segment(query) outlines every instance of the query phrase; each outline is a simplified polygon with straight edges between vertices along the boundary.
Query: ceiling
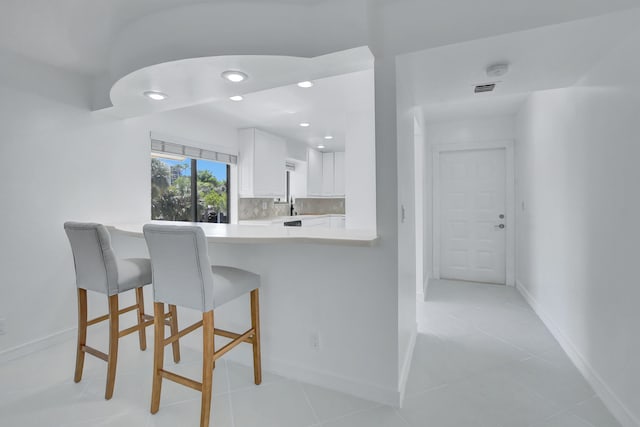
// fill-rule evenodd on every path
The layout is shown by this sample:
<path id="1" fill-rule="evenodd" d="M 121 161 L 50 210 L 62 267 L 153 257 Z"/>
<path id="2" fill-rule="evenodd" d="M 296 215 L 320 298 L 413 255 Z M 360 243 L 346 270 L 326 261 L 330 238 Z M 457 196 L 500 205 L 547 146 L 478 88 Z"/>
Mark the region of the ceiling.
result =
<path id="1" fill-rule="evenodd" d="M 192 4 L 209 3 L 248 3 L 266 0 L 113 0 L 103 1 L 69 0 L 0 0 L 0 47 L 47 64 L 83 73 L 100 73 L 107 69 L 111 44 L 117 34 L 127 25 L 144 16 L 168 9 Z M 313 4 L 322 0 L 267 0 L 274 3 L 291 4 Z"/>
<path id="2" fill-rule="evenodd" d="M 337 29 L 327 30 L 330 19 L 340 12 L 348 16 L 342 20 L 356 28 L 368 28 L 368 43 L 376 51 L 398 56 L 398 93 L 405 91 L 411 105 L 421 106 L 428 120 L 445 120 L 459 116 L 510 114 L 517 110 L 528 92 L 575 85 L 617 43 L 637 27 L 640 20 L 638 8 L 640 0 L 489 0 L 114 0 L 103 2 L 80 0 L 0 0 L 0 48 L 52 65 L 77 72 L 98 75 L 109 69 L 114 40 L 136 21 L 155 13 L 206 2 L 215 13 L 218 5 L 242 6 L 244 25 L 251 25 L 258 18 L 252 4 L 272 4 L 307 12 L 310 32 L 318 31 L 326 37 L 348 37 L 350 33 Z M 357 81 L 346 84 L 350 76 L 338 77 L 367 68 L 342 66 L 338 56 L 318 67 L 305 65 L 317 59 L 274 57 L 267 73 L 258 72 L 242 89 L 246 101 L 231 104 L 227 98 L 231 89 L 220 85 L 219 79 L 202 78 L 202 70 L 195 72 L 199 61 L 207 61 L 208 76 L 219 74 L 219 69 L 232 66 L 235 61 L 250 69 L 255 58 L 227 56 L 178 61 L 135 71 L 116 82 L 111 92 L 115 113 L 124 117 L 192 105 L 188 110 L 210 117 L 214 115 L 238 127 L 259 126 L 292 139 L 314 145 L 327 132 L 334 133 L 336 150 L 343 139 L 345 110 L 348 100 L 365 96 Z M 471 91 L 475 84 L 488 82 L 485 67 L 496 61 L 510 62 L 511 70 L 500 81 L 494 93 L 475 95 Z M 163 106 L 150 104 L 138 95 L 155 84 L 172 90 L 170 101 Z M 293 82 L 311 78 L 319 83 L 303 96 Z M 313 126 L 307 129 L 296 127 L 305 115 Z"/>
<path id="3" fill-rule="evenodd" d="M 253 4 L 274 4 L 284 5 L 291 9 L 309 8 L 310 31 L 318 31 L 326 37 L 339 37 L 350 34 L 349 29 L 341 28 L 327 32 L 336 16 L 349 14 L 341 25 L 367 29 L 369 44 L 391 55 L 548 25 L 639 6 L 638 0 L 481 0 L 202 0 L 120 0 L 98 1 L 74 0 L 1 0 L 0 5 L 0 49 L 5 49 L 41 62 L 77 72 L 97 74 L 108 70 L 112 42 L 126 27 L 142 17 L 166 10 L 200 3 L 234 5 L 240 5 L 245 13 L 241 15 L 243 20 L 261 19 L 251 15 Z"/>
<path id="4" fill-rule="evenodd" d="M 543 26 L 562 23 L 628 9 L 640 6 L 640 0 L 377 0 L 371 0 L 381 6 L 372 12 L 379 24 L 379 44 L 382 51 L 398 54 L 405 53 L 472 40 L 531 29 Z"/>
<path id="5" fill-rule="evenodd" d="M 237 128 L 256 127 L 284 137 L 288 140 L 311 146 L 324 145 L 326 151 L 345 151 L 345 138 L 350 115 L 362 111 L 371 110 L 374 102 L 374 76 L 373 69 L 361 71 L 318 79 L 314 79 L 314 87 L 304 89 L 293 84 L 248 94 L 242 102 L 235 102 L 224 99 L 183 109 L 182 111 L 210 120 L 215 120 Z M 298 125 L 302 122 L 309 122 L 311 126 L 304 128 Z M 330 141 L 323 138 L 327 135 L 334 136 Z"/>
<path id="6" fill-rule="evenodd" d="M 311 146 L 324 145 L 326 151 L 344 151 L 346 134 L 350 115 L 374 110 L 374 89 L 373 56 L 366 46 L 312 58 L 263 55 L 244 55 L 195 58 L 168 62 L 140 69 L 122 78 L 112 87 L 110 95 L 113 106 L 98 112 L 124 118 L 178 109 L 183 114 L 237 128 L 256 127 L 284 137 L 289 141 Z M 249 76 L 242 83 L 231 83 L 220 76 L 227 70 L 240 70 Z M 160 91 L 168 96 L 164 101 L 152 101 L 142 94 L 149 90 Z M 310 88 L 299 88 L 297 82 L 311 81 L 315 84 Z M 236 94 L 245 98 L 239 102 L 228 99 Z M 301 122 L 311 123 L 309 127 L 300 127 Z M 328 141 L 325 136 L 334 137 Z"/>
<path id="7" fill-rule="evenodd" d="M 640 21 L 640 12 L 636 9 L 562 24 L 549 26 L 425 50 L 401 56 L 398 62 L 398 74 L 403 76 L 398 91 L 404 90 L 412 105 L 422 106 L 427 120 L 445 120 L 456 117 L 508 114 L 515 114 L 527 94 L 536 91 L 573 86 L 600 62 L 608 53 L 635 31 Z M 509 72 L 504 76 L 496 78 L 487 77 L 486 66 L 504 61 L 510 64 Z M 474 95 L 474 85 L 497 82 L 495 92 Z"/>

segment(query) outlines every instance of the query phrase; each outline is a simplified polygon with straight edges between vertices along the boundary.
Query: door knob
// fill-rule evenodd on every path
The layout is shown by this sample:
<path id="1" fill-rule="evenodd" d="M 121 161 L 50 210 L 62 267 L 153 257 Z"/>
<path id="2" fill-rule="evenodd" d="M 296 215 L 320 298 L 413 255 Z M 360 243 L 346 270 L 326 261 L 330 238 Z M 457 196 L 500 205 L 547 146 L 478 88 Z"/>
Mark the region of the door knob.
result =
<path id="1" fill-rule="evenodd" d="M 504 229 L 505 227 L 505 225 L 503 224 L 498 224 L 500 225 L 496 225 L 493 227 L 500 229 Z"/>

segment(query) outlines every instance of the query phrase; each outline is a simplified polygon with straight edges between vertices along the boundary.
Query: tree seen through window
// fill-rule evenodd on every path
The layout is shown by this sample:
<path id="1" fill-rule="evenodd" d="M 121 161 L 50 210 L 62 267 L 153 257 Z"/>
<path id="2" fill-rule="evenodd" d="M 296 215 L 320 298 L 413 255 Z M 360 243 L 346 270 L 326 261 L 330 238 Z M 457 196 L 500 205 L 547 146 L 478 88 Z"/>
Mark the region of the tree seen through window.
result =
<path id="1" fill-rule="evenodd" d="M 229 195 L 227 182 L 228 178 L 228 164 L 199 159 L 191 159 L 177 160 L 159 157 L 151 157 L 151 173 L 152 219 L 175 221 L 228 222 L 229 215 L 228 208 L 228 201 Z M 195 185 L 196 193 L 192 195 L 192 189 Z"/>

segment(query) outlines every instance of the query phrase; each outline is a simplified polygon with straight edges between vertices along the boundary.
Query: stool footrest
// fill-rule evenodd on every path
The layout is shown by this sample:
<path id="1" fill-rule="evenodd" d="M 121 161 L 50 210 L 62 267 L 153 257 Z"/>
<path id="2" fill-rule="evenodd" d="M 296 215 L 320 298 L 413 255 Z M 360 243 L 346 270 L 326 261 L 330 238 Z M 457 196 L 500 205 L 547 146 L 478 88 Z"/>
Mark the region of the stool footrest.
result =
<path id="1" fill-rule="evenodd" d="M 198 391 L 202 391 L 202 383 L 193 380 L 177 374 L 164 370 L 159 370 L 158 372 L 162 377 L 191 388 Z"/>
<path id="2" fill-rule="evenodd" d="M 135 332 L 145 328 L 153 324 L 154 321 L 152 317 L 151 320 L 147 320 L 141 324 L 139 325 L 137 324 L 133 326 L 123 330 L 119 332 L 118 337 L 121 338 Z"/>
<path id="3" fill-rule="evenodd" d="M 199 321 L 180 331 L 176 334 L 171 336 L 163 341 L 164 342 L 164 346 L 168 345 L 174 342 L 180 338 L 197 329 L 201 326 L 202 326 L 203 322 Z"/>
<path id="4" fill-rule="evenodd" d="M 80 349 L 85 353 L 89 354 L 100 359 L 104 361 L 108 361 L 108 355 L 94 348 L 84 345 Z"/>
<path id="5" fill-rule="evenodd" d="M 214 361 L 221 357 L 229 351 L 241 343 L 246 341 L 250 337 L 255 334 L 255 330 L 256 329 L 252 328 L 247 331 L 230 342 L 214 353 Z"/>
<path id="6" fill-rule="evenodd" d="M 88 321 L 86 326 L 90 326 L 99 323 L 108 319 L 109 318 L 109 314 L 108 314 L 101 316 Z M 118 311 L 118 315 L 120 315 L 137 309 L 138 305 L 136 304 L 128 307 L 126 307 Z"/>
<path id="7" fill-rule="evenodd" d="M 237 333 L 228 331 L 221 329 L 215 328 L 214 330 L 214 334 L 217 335 L 227 338 L 233 339 L 237 339 L 241 337 L 242 335 Z M 242 340 L 245 342 L 249 343 L 253 343 L 254 338 L 254 334 Z"/>

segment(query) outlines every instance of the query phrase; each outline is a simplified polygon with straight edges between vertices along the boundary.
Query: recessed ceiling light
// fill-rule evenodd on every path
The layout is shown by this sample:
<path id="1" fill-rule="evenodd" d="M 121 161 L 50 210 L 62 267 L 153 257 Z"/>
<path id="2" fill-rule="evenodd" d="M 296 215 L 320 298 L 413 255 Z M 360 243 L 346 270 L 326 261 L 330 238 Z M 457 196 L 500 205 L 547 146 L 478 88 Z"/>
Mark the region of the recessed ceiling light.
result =
<path id="1" fill-rule="evenodd" d="M 326 147 L 323 145 L 317 145 L 317 148 L 319 149 L 323 149 Z"/>
<path id="2" fill-rule="evenodd" d="M 304 127 L 309 127 L 310 125 L 310 123 L 304 122 L 303 122 L 299 124 L 299 126 Z"/>
<path id="3" fill-rule="evenodd" d="M 327 135 L 323 138 L 326 140 L 332 140 L 333 138 L 333 136 L 329 135 Z"/>
<path id="4" fill-rule="evenodd" d="M 147 91 L 143 92 L 143 95 L 150 99 L 157 101 L 165 100 L 165 99 L 169 97 L 165 94 L 161 92 L 157 91 Z"/>
<path id="5" fill-rule="evenodd" d="M 221 76 L 225 79 L 231 82 L 236 83 L 241 82 L 247 79 L 248 75 L 240 71 L 234 70 L 226 70 L 228 71 L 223 72 Z"/>
<path id="6" fill-rule="evenodd" d="M 315 85 L 314 84 L 312 81 L 300 81 L 302 82 L 298 82 L 297 85 L 302 88 L 309 88 Z"/>
<path id="7" fill-rule="evenodd" d="M 234 95 L 236 96 L 231 96 L 229 99 L 233 101 L 241 101 L 243 100 L 243 96 L 239 95 Z"/>

